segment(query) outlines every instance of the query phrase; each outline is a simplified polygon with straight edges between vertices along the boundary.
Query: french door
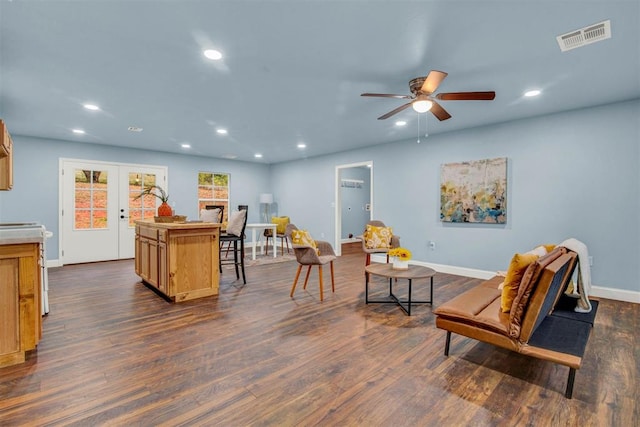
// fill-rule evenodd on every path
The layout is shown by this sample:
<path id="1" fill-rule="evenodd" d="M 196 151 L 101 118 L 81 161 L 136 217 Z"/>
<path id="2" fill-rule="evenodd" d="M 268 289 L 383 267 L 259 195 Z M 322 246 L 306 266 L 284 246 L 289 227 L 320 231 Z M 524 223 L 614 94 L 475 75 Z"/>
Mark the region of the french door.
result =
<path id="1" fill-rule="evenodd" d="M 157 202 L 155 197 L 136 198 L 147 185 L 158 185 L 166 189 L 166 180 L 167 168 L 160 166 L 121 164 L 93 161 L 61 159 L 62 178 L 60 182 L 61 191 L 60 244 L 60 260 L 65 264 L 134 258 L 135 219 L 151 218 L 155 215 Z"/>

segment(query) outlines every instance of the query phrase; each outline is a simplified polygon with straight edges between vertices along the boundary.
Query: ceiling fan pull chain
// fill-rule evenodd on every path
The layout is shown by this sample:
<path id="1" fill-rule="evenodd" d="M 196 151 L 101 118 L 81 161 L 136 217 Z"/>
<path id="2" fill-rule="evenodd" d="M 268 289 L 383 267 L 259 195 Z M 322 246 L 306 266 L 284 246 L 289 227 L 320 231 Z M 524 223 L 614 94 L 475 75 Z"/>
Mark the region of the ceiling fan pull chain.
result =
<path id="1" fill-rule="evenodd" d="M 428 122 L 429 118 L 428 115 L 425 115 L 425 138 L 427 138 L 429 136 L 428 131 Z"/>
<path id="2" fill-rule="evenodd" d="M 420 138 L 420 115 L 421 114 L 417 113 L 418 118 L 417 122 L 418 128 L 418 137 L 417 142 L 419 145 L 421 141 Z"/>

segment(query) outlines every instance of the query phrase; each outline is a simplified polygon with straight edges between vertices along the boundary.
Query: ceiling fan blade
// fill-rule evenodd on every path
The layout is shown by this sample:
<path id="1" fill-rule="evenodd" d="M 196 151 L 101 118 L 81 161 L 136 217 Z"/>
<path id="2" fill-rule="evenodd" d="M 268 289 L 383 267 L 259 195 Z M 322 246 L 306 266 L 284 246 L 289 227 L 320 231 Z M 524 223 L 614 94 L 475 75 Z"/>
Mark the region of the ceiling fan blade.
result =
<path id="1" fill-rule="evenodd" d="M 378 120 L 383 120 L 388 118 L 398 113 L 412 105 L 412 102 L 409 102 L 379 117 Z"/>
<path id="2" fill-rule="evenodd" d="M 485 92 L 465 92 L 445 93 L 441 93 L 436 95 L 435 97 L 440 100 L 493 100 L 495 97 L 495 91 L 487 91 Z"/>
<path id="3" fill-rule="evenodd" d="M 360 96 L 377 97 L 397 98 L 402 99 L 411 99 L 411 96 L 407 95 L 386 94 L 372 93 L 364 93 Z"/>
<path id="4" fill-rule="evenodd" d="M 432 70 L 428 75 L 423 84 L 420 90 L 424 93 L 429 94 L 433 93 L 448 74 L 448 73 L 436 70 Z"/>
<path id="5" fill-rule="evenodd" d="M 438 120 L 443 121 L 448 119 L 452 117 L 451 116 L 441 105 L 434 101 L 433 102 L 432 100 L 433 104 L 430 110 Z"/>

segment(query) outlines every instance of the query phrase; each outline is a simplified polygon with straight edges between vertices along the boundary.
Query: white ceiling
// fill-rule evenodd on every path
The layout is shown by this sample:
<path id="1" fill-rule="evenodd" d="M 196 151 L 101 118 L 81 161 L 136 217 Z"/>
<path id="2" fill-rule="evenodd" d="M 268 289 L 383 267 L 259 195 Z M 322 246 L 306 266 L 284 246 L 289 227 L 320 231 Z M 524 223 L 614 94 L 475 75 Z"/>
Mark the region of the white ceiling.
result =
<path id="1" fill-rule="evenodd" d="M 45 1 L 0 0 L 0 114 L 13 134 L 216 157 L 235 156 L 239 160 L 274 163 L 418 137 L 417 114 L 410 108 L 384 122 L 375 118 L 405 103 L 402 99 L 360 97 L 363 92 L 409 94 L 408 81 L 436 69 L 450 73 L 436 92 L 495 90 L 495 101 L 440 101 L 453 118 L 441 123 L 427 112 L 429 135 L 640 97 L 640 1 L 601 0 L 533 1 L 524 0 L 338 1 L 194 1 Z M 563 53 L 556 42 L 557 35 L 610 19 L 613 38 Z M 204 48 L 216 48 L 225 54 L 222 60 L 214 63 L 201 55 Z M 533 99 L 522 98 L 524 90 L 542 88 L 542 95 Z M 86 101 L 98 104 L 102 110 L 93 112 L 81 108 Z M 397 118 L 408 121 L 403 129 L 394 125 Z M 129 125 L 144 128 L 141 133 L 128 132 Z M 219 126 L 228 129 L 226 137 L 215 132 Z M 87 131 L 85 135 L 72 134 L 74 127 Z M 308 145 L 304 151 L 295 147 L 301 140 Z M 190 150 L 181 149 L 181 143 L 190 143 Z M 424 114 L 421 132 L 425 132 Z"/>

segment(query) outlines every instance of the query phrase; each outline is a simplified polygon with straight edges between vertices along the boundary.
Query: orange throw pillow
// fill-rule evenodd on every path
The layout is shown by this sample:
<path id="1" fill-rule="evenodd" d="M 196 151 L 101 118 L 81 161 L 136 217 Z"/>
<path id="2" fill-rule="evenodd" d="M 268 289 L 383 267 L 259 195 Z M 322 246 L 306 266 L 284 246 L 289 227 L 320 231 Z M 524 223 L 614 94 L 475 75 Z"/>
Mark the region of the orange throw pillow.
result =
<path id="1" fill-rule="evenodd" d="M 518 293 L 518 288 L 521 281 L 528 266 L 539 258 L 538 255 L 532 254 L 522 254 L 516 253 L 513 257 L 510 263 L 504 282 L 501 298 L 501 309 L 503 313 L 508 313 L 512 307 L 513 301 Z"/>

